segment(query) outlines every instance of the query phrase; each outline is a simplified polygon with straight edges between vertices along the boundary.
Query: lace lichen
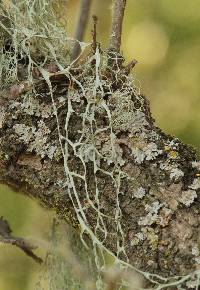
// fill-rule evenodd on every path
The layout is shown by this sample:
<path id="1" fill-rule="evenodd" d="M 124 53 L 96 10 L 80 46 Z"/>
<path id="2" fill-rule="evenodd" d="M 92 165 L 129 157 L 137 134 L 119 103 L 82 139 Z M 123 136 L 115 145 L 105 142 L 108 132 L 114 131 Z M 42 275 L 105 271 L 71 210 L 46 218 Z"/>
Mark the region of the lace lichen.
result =
<path id="1" fill-rule="evenodd" d="M 12 2 L 7 10 L 1 5 L 0 33 L 1 37 L 0 43 L 1 55 L 0 59 L 1 79 L 1 89 L 5 90 L 18 83 L 11 91 L 12 98 L 10 107 L 14 125 L 12 131 L 13 137 L 26 146 L 28 152 L 37 153 L 41 158 L 55 160 L 58 154 L 64 165 L 65 180 L 57 180 L 58 185 L 66 190 L 66 195 L 70 200 L 79 225 L 80 235 L 83 245 L 87 246 L 85 239 L 85 234 L 91 238 L 97 273 L 96 290 L 106 289 L 102 277 L 106 270 L 105 253 L 109 254 L 120 269 L 126 270 L 131 269 L 142 275 L 159 289 L 180 285 L 191 279 L 199 277 L 199 271 L 182 277 L 178 276 L 167 278 L 138 269 L 129 263 L 123 223 L 122 197 L 126 196 L 127 190 L 122 187 L 125 182 L 132 188 L 130 202 L 132 207 L 137 204 L 141 211 L 137 221 L 136 229 L 130 244 L 132 248 L 147 242 L 150 248 L 150 252 L 153 256 L 158 247 L 159 241 L 158 231 L 154 227 L 158 225 L 163 228 L 169 224 L 173 211 L 167 204 L 161 201 L 162 196 L 158 198 L 154 196 L 156 191 L 149 192 L 148 173 L 142 177 L 138 173 L 138 179 L 127 169 L 128 165 L 124 157 L 124 151 L 127 150 L 129 156 L 134 157 L 130 166 L 138 166 L 140 171 L 144 170 L 145 166 L 151 169 L 157 166 L 161 173 L 169 179 L 169 184 L 180 181 L 184 176 L 183 170 L 174 162 L 179 158 L 178 149 L 179 143 L 177 139 L 163 141 L 155 128 L 151 128 L 152 121 L 145 98 L 141 95 L 134 85 L 134 78 L 121 73 L 115 69 L 108 72 L 115 76 L 114 80 L 108 77 L 107 64 L 107 54 L 100 50 L 98 46 L 84 61 L 84 65 L 75 67 L 77 74 L 72 72 L 73 63 L 70 63 L 68 49 L 70 41 L 61 26 L 57 24 L 52 7 L 54 1 L 34 0 Z M 197 191 L 200 187 L 199 180 L 192 181 L 177 199 L 176 208 L 180 204 L 187 207 L 193 204 L 197 196 Z M 112 212 L 105 213 L 101 199 L 105 193 L 106 185 L 114 203 L 112 207 Z M 59 90 L 57 84 L 52 82 L 52 78 L 62 76 L 69 81 Z M 115 245 L 113 252 L 105 245 L 111 234 Z M 44 81 L 43 86 L 45 93 L 38 93 L 38 80 Z M 118 287 L 128 287 L 125 280 L 121 279 Z M 48 68 L 51 61 L 56 65 L 58 71 Z M 21 79 L 26 80 L 29 90 L 20 84 Z M 4 112 L 0 112 L 0 128 L 4 118 Z M 150 266 L 155 263 L 150 258 L 145 266 Z M 200 167 L 193 159 L 193 167 Z M 113 233 L 107 226 L 111 222 Z M 33 118 L 34 124 L 30 124 L 29 118 Z M 162 179 L 157 182 L 162 188 Z M 197 260 L 196 252 L 193 248 L 193 254 Z M 80 285 L 72 284 L 78 290 Z M 89 219 L 90 214 L 93 218 L 91 224 Z M 116 90 L 116 82 L 120 84 Z M 75 117 L 78 121 L 74 122 Z"/>

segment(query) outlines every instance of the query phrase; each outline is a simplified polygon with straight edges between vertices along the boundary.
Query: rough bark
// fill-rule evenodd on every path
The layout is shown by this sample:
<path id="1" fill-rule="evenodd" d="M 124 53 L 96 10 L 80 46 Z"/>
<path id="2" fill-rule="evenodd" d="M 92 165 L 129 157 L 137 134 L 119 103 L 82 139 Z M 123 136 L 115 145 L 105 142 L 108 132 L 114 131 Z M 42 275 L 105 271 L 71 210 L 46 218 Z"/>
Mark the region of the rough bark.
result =
<path id="1" fill-rule="evenodd" d="M 80 159 L 75 156 L 73 149 L 69 147 L 68 167 L 76 174 L 83 175 L 86 169 L 87 190 L 86 194 L 84 181 L 74 175 L 76 189 L 87 218 L 88 226 L 94 230 L 96 225 L 97 213 L 88 201 L 95 201 L 96 184 L 98 183 L 99 193 L 99 209 L 106 217 L 104 221 L 107 231 L 107 236 L 103 244 L 116 254 L 120 244 L 124 244 L 129 261 L 133 265 L 139 269 L 164 276 L 185 275 L 198 268 L 199 259 L 198 248 L 200 241 L 199 232 L 200 216 L 199 218 L 200 186 L 199 175 L 200 165 L 194 150 L 177 139 L 167 135 L 157 128 L 151 115 L 148 100 L 143 96 L 139 96 L 126 83 L 126 78 L 122 71 L 117 74 L 111 75 L 108 70 L 105 74 L 110 83 L 113 93 L 108 95 L 106 93 L 102 99 L 110 111 L 113 122 L 114 145 L 117 153 L 116 163 L 105 158 L 100 158 L 98 168 L 94 175 L 94 163 L 88 158 L 85 169 Z M 55 209 L 61 218 L 68 220 L 74 227 L 78 227 L 77 217 L 69 193 L 71 189 L 66 182 L 66 174 L 63 164 L 64 160 L 60 150 L 58 130 L 48 86 L 43 78 L 35 82 L 34 90 L 21 81 L 24 89 L 16 94 L 13 88 L 9 91 L 0 92 L 0 182 L 5 183 L 33 197 L 47 207 Z M 69 97 L 74 111 L 69 119 L 68 134 L 68 139 L 74 142 L 79 136 L 82 122 L 81 115 L 85 110 L 88 100 L 74 81 L 75 77 L 84 87 L 87 82 L 87 75 L 96 74 L 92 64 L 90 71 L 83 72 L 79 69 L 70 70 L 70 76 L 60 73 L 53 74 L 50 78 L 53 89 L 53 97 L 57 110 L 60 132 L 64 137 L 66 117 L 69 110 Z M 124 174 L 118 189 L 118 198 L 121 212 L 119 217 L 123 232 L 123 237 L 116 229 L 116 185 L 111 177 L 107 172 L 117 175 L 116 168 Z M 100 152 L 106 153 L 109 146 L 110 130 L 99 130 L 96 136 L 96 140 L 86 140 L 87 145 L 93 142 Z M 95 111 L 95 121 L 94 128 L 105 128 L 109 126 L 108 116 L 105 110 Z M 102 231 L 98 229 L 96 234 L 101 241 L 104 237 Z M 126 262 L 127 258 L 121 250 L 119 257 Z M 74 96 L 70 97 L 70 90 L 73 86 Z M 64 145 L 64 138 L 60 140 Z"/>

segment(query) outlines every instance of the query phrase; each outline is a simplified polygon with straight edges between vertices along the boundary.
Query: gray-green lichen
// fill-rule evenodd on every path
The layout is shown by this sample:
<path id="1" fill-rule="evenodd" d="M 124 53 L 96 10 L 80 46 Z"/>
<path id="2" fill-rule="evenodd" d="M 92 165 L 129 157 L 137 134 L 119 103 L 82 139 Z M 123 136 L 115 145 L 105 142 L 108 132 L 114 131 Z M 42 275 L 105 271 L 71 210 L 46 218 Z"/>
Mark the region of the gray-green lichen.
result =
<path id="1" fill-rule="evenodd" d="M 11 109 L 14 109 L 20 112 L 21 112 L 22 109 L 24 113 L 31 116 L 41 117 L 41 118 L 45 119 L 50 117 L 53 116 L 53 109 L 51 104 L 46 104 L 39 102 L 39 100 L 31 95 L 28 94 L 23 96 L 24 100 L 25 101 L 21 102 L 13 101 L 13 102 L 10 106 Z"/>
<path id="2" fill-rule="evenodd" d="M 5 112 L 3 108 L 0 108 L 0 130 L 3 126 L 3 124 L 5 117 Z"/>
<path id="3" fill-rule="evenodd" d="M 60 66 L 65 63 L 69 56 L 68 50 L 70 41 L 66 35 L 66 31 L 58 22 L 53 8 L 62 3 L 53 3 L 56 2 L 51 0 L 35 1 L 9 1 L 8 7 L 4 2 L 0 3 L 0 67 L 0 84 L 1 90 L 14 82 L 18 82 L 26 77 L 32 83 L 34 78 L 33 68 L 39 66 L 46 66 L 53 60 L 54 62 L 59 60 Z"/>
<path id="4" fill-rule="evenodd" d="M 116 91 L 109 99 L 109 104 L 112 108 L 113 105 L 112 116 L 112 124 L 113 130 L 117 131 L 115 132 L 122 131 L 129 131 L 134 134 L 135 132 L 142 131 L 142 129 L 146 126 L 144 125 L 148 125 L 144 112 L 142 111 L 143 105 L 142 103 L 140 104 L 140 108 L 135 108 L 135 103 L 132 101 L 131 96 L 131 92 L 127 90 L 126 92 L 126 89 L 123 93 L 120 91 Z M 144 101 L 139 97 L 135 98 L 138 99 L 138 102 L 142 102 Z"/>
<path id="5" fill-rule="evenodd" d="M 51 132 L 42 120 L 40 120 L 37 124 L 37 128 L 32 126 L 32 127 L 24 125 L 25 124 L 16 124 L 12 127 L 17 135 L 18 135 L 19 139 L 23 141 L 23 143 L 27 145 L 27 151 L 32 152 L 34 152 L 41 156 L 42 158 L 46 156 L 51 159 L 53 158 L 56 153 L 56 150 L 59 150 L 57 145 L 54 144 L 54 142 L 48 142 L 49 135 Z"/>
<path id="6" fill-rule="evenodd" d="M 30 19 L 22 32 L 18 30 L 22 23 L 19 18 L 15 25 L 16 29 L 12 43 L 13 45 L 18 37 L 17 50 L 23 52 L 22 56 L 29 59 L 28 65 L 20 66 L 16 61 L 16 50 L 9 61 L 15 68 L 9 73 L 5 58 L 1 59 L 5 80 L 5 87 L 10 90 L 6 105 L 0 110 L 0 126 L 1 134 L 0 151 L 4 157 L 0 160 L 1 175 L 13 182 L 17 182 L 33 195 L 38 197 L 47 206 L 55 208 L 61 217 L 72 219 L 74 225 L 79 224 L 82 236 L 86 233 L 92 240 L 94 245 L 113 254 L 119 263 L 136 267 L 144 273 L 151 272 L 166 276 L 182 276 L 191 272 L 200 257 L 196 248 L 199 241 L 197 231 L 199 227 L 198 208 L 200 185 L 198 174 L 200 166 L 194 151 L 179 140 L 165 134 L 155 126 L 146 98 L 140 94 L 134 86 L 131 77 L 107 67 L 107 55 L 97 49 L 78 67 L 69 66 L 58 50 L 63 48 L 66 40 L 62 33 L 52 27 L 52 32 L 58 31 L 58 39 L 54 34 L 50 37 L 50 28 L 44 29 L 43 24 L 40 29 L 30 26 Z M 41 52 L 33 51 L 30 42 L 39 40 L 36 31 L 42 35 L 38 45 L 46 44 Z M 48 66 L 51 59 L 60 71 L 53 74 Z M 44 10 L 36 16 L 41 20 Z M 45 55 L 48 57 L 40 62 L 40 57 Z M 59 41 L 58 47 L 54 47 L 55 40 Z M 39 57 L 39 63 L 35 63 L 35 56 Z M 22 47 L 23 42 L 29 45 Z M 9 27 L 10 32 L 14 27 Z"/>
<path id="7" fill-rule="evenodd" d="M 136 188 L 133 193 L 133 197 L 135 197 L 141 199 L 146 195 L 146 190 L 142 187 L 138 187 L 140 188 Z"/>

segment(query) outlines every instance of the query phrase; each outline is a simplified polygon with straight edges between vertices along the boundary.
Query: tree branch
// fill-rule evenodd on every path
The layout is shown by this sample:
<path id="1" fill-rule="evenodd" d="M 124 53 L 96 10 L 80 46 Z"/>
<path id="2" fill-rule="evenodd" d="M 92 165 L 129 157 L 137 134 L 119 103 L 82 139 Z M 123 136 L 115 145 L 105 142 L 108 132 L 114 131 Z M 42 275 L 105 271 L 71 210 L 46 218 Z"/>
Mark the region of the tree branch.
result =
<path id="1" fill-rule="evenodd" d="M 16 246 L 24 252 L 38 263 L 40 264 L 44 261 L 42 259 L 33 253 L 33 250 L 37 248 L 38 247 L 34 245 L 29 243 L 28 241 L 23 238 L 19 237 L 16 237 L 12 235 L 12 231 L 7 221 L 2 217 L 0 217 L 0 242 L 7 244 L 14 245 Z"/>
<path id="2" fill-rule="evenodd" d="M 92 37 L 92 48 L 94 53 L 96 52 L 97 42 L 97 23 L 98 19 L 96 15 L 94 15 L 92 16 L 93 20 L 93 24 Z"/>
<path id="3" fill-rule="evenodd" d="M 118 78 L 118 84 L 114 83 L 112 93 L 107 100 L 105 106 L 110 110 L 110 117 L 113 121 L 112 128 L 113 144 L 117 160 L 115 162 L 109 150 L 110 131 L 101 129 L 110 127 L 106 110 L 97 111 L 93 131 L 97 130 L 90 142 L 90 138 L 86 139 L 82 154 L 86 154 L 85 169 L 87 173 L 87 193 L 83 183 L 76 174 L 84 175 L 83 167 L 72 148 L 68 148 L 69 157 L 67 166 L 73 173 L 77 197 L 84 210 L 90 228 L 94 231 L 97 214 L 93 207 L 95 203 L 94 197 L 97 183 L 100 197 L 98 207 L 105 218 L 104 225 L 107 229 L 107 235 L 104 244 L 112 253 L 117 253 L 119 234 L 116 229 L 116 186 L 113 180 L 116 170 L 120 169 L 120 175 L 124 173 L 119 185 L 120 223 L 123 230 L 123 242 L 130 263 L 138 269 L 156 273 L 165 276 L 184 275 L 196 269 L 198 258 L 192 248 L 196 249 L 199 242 L 199 221 L 200 183 L 198 176 L 200 169 L 200 163 L 193 149 L 185 145 L 179 140 L 163 133 L 160 129 L 156 127 L 150 113 L 149 105 L 145 97 L 136 95 L 134 90 L 126 81 L 122 71 Z M 63 157 L 60 150 L 59 137 L 58 132 L 64 136 L 67 109 L 66 89 L 70 97 L 73 113 L 69 120 L 68 127 L 68 140 L 73 143 L 80 135 L 82 122 L 80 112 L 84 112 L 87 106 L 86 102 L 77 101 L 83 92 L 76 87 L 77 82 L 85 86 L 84 80 L 95 80 L 96 71 L 92 64 L 88 74 L 84 79 L 82 71 L 70 71 L 71 78 L 58 73 L 50 77 L 55 105 L 59 108 L 58 121 L 60 126 L 58 131 L 51 105 L 51 100 L 49 96 L 49 89 L 44 80 L 40 80 L 33 92 L 30 87 L 28 103 L 26 98 L 18 95 L 13 99 L 8 92 L 3 91 L 1 96 L 0 127 L 0 182 L 8 184 L 31 195 L 49 208 L 54 207 L 61 217 L 69 221 L 74 227 L 78 226 L 77 216 L 70 195 L 71 188 L 66 181 L 66 173 L 63 166 Z M 97 146 L 100 158 L 97 168 L 98 172 L 94 173 L 94 165 L 89 154 L 92 146 Z M 104 240 L 104 235 L 100 229 L 96 234 L 100 240 Z M 104 80 L 104 92 L 111 83 L 109 79 L 107 85 Z M 123 251 L 118 257 L 126 261 Z M 86 92 L 92 95 L 94 85 Z M 70 88 L 73 88 L 74 98 L 70 96 Z M 59 98 L 63 95 L 64 102 L 60 103 Z M 35 104 L 33 108 L 28 109 L 31 104 Z"/>
<path id="4" fill-rule="evenodd" d="M 82 41 L 83 39 L 87 24 L 89 15 L 90 8 L 92 1 L 93 0 L 81 0 L 79 14 L 78 20 L 77 24 L 74 39 L 75 37 L 75 40 Z M 73 60 L 77 58 L 80 52 L 80 46 L 78 42 L 76 41 L 75 42 L 72 50 L 71 59 Z"/>
<path id="5" fill-rule="evenodd" d="M 198 247 L 200 243 L 199 231 L 200 223 L 199 205 L 200 201 L 200 163 L 194 150 L 177 139 L 166 134 L 156 126 L 151 114 L 148 100 L 132 86 L 132 79 L 127 75 L 136 62 L 133 60 L 126 68 L 119 67 L 114 76 L 110 72 L 110 67 L 105 67 L 104 56 L 97 49 L 95 55 L 84 62 L 77 68 L 67 66 L 63 71 L 55 72 L 45 70 L 41 62 L 40 77 L 30 83 L 26 78 L 27 74 L 22 74 L 25 79 L 20 81 L 16 78 L 17 86 L 5 84 L 0 92 L 0 183 L 5 183 L 34 197 L 49 208 L 54 208 L 62 219 L 68 220 L 76 229 L 81 224 L 89 237 L 96 241 L 118 258 L 140 270 L 147 276 L 148 272 L 166 277 L 192 275 L 198 267 L 200 257 Z M 114 9 L 113 30 L 110 47 L 119 53 L 121 38 L 121 31 L 125 2 L 116 1 Z M 8 65 L 4 70 L 9 74 L 13 66 Z M 23 67 L 26 73 L 30 68 L 26 61 Z M 165 289 L 168 278 L 162 278 Z M 14 30 L 10 29 L 11 38 Z M 114 42 L 114 34 L 118 41 Z M 153 275 L 149 276 L 152 282 Z M 41 53 L 39 47 L 37 52 Z"/>
<path id="6" fill-rule="evenodd" d="M 109 49 L 110 51 L 114 51 L 117 53 L 119 53 L 120 52 L 121 40 L 122 29 L 124 14 L 126 4 L 126 0 L 114 0 L 114 4 L 112 14 L 112 20 L 110 38 L 109 45 Z"/>

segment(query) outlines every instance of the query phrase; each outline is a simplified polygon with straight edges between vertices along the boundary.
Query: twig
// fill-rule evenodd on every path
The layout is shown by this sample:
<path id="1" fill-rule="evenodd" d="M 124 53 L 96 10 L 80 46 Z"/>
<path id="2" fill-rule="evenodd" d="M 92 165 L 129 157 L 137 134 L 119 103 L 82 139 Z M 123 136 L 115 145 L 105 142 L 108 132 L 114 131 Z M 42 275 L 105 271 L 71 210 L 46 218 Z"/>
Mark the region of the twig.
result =
<path id="1" fill-rule="evenodd" d="M 72 60 L 76 59 L 80 52 L 80 46 L 78 42 L 83 40 L 83 38 L 86 28 L 87 25 L 90 8 L 92 1 L 93 0 L 81 0 L 79 14 L 78 20 L 75 33 L 75 39 L 77 40 L 74 45 L 72 51 L 71 58 Z"/>
<path id="2" fill-rule="evenodd" d="M 138 61 L 134 59 L 124 67 L 124 71 L 125 75 L 129 75 L 131 71 L 135 66 L 138 62 Z"/>
<path id="3" fill-rule="evenodd" d="M 93 37 L 92 46 L 93 52 L 95 52 L 97 47 L 97 23 L 98 19 L 96 15 L 94 15 L 92 16 L 93 20 L 93 24 L 92 37 Z"/>
<path id="4" fill-rule="evenodd" d="M 124 13 L 126 4 L 126 0 L 114 0 L 114 3 L 112 17 L 112 22 L 110 38 L 109 45 L 109 51 L 113 51 L 117 53 L 121 52 L 120 51 L 121 41 L 122 28 Z"/>
<path id="5" fill-rule="evenodd" d="M 33 259 L 38 263 L 40 264 L 44 261 L 42 259 L 33 253 L 33 250 L 37 248 L 37 246 L 31 244 L 23 238 L 19 237 L 16 237 L 12 236 L 12 231 L 9 224 L 7 220 L 6 220 L 2 217 L 0 217 L 0 242 L 7 244 L 11 244 L 16 246 L 26 253 L 29 256 Z"/>

